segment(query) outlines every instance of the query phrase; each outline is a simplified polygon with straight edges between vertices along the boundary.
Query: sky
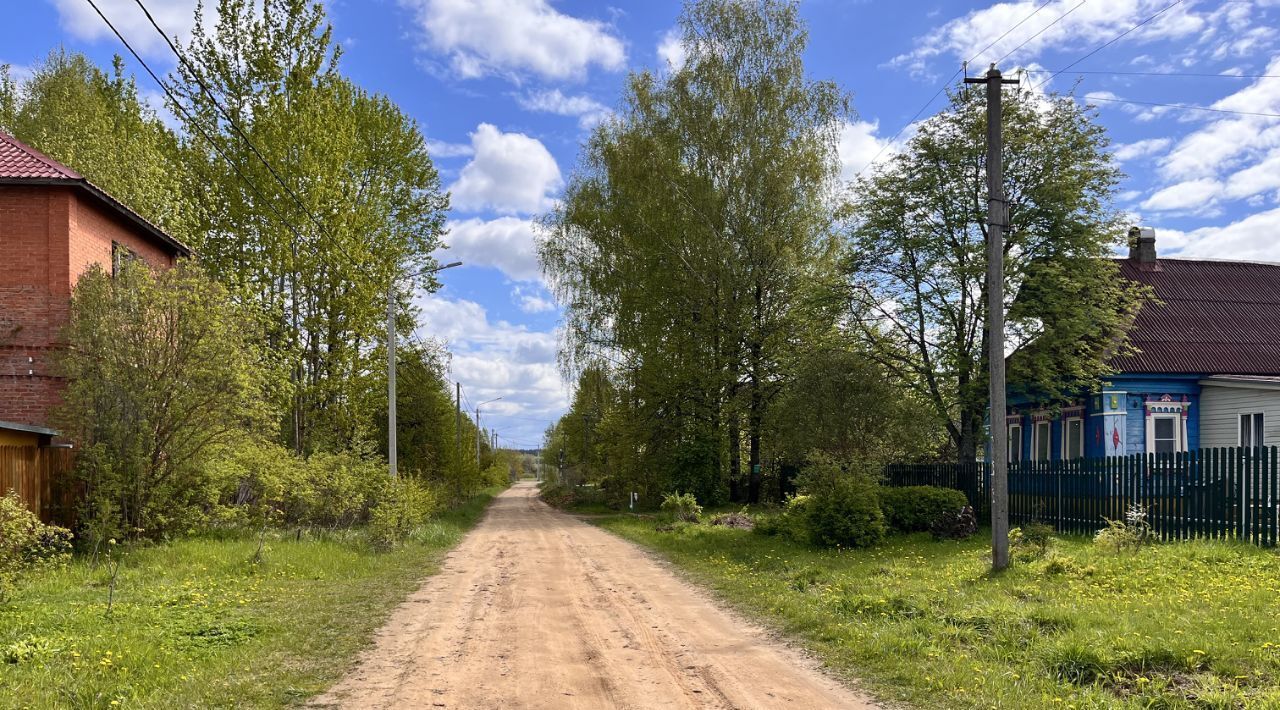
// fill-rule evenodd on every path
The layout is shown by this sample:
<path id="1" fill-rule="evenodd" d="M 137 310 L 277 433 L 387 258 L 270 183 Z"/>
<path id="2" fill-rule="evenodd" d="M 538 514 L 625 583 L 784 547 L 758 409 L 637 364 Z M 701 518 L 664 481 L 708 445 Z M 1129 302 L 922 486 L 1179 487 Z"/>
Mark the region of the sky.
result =
<path id="1" fill-rule="evenodd" d="M 855 114 L 848 117 L 839 148 L 843 177 L 850 179 L 895 151 L 912 132 L 911 123 L 944 107 L 938 92 L 968 59 L 974 76 L 995 60 L 1006 73 L 1022 66 L 1032 90 L 1070 92 L 1095 106 L 1126 176 L 1117 201 L 1134 223 L 1156 228 L 1160 255 L 1280 261 L 1280 114 L 1280 100 L 1280 0 L 1030 0 L 996 3 L 949 0 L 803 0 L 800 11 L 811 32 L 805 65 L 814 78 L 836 80 L 851 96 Z M 578 148 L 593 126 L 611 114 L 629 71 L 667 71 L 682 60 L 673 30 L 682 6 L 677 0 L 334 0 L 327 5 L 336 40 L 343 46 L 342 71 L 364 87 L 387 95 L 418 121 L 453 202 L 443 261 L 463 260 L 464 266 L 441 273 L 442 290 L 418 296 L 420 336 L 445 341 L 452 353 L 450 377 L 462 383 L 468 408 L 501 397 L 482 407 L 482 425 L 496 429 L 502 444 L 534 449 L 545 430 L 567 407 L 571 390 L 557 364 L 559 310 L 535 259 L 536 219 L 552 207 L 577 163 Z M 123 49 L 84 0 L 6 0 L 6 22 L 0 25 L 0 63 L 10 63 L 18 76 L 58 45 L 85 53 L 103 65 Z M 171 71 L 177 61 L 131 0 L 96 0 L 156 71 Z M 167 32 L 184 37 L 190 30 L 195 0 L 143 0 Z M 160 91 L 142 75 L 139 88 L 158 106 Z"/>

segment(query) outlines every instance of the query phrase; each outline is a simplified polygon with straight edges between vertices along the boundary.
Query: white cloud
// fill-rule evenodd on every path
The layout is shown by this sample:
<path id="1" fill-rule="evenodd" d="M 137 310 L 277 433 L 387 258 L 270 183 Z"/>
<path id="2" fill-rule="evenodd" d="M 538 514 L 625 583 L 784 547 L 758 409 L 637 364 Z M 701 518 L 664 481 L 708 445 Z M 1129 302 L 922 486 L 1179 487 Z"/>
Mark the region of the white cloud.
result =
<path id="1" fill-rule="evenodd" d="M 1207 227 L 1184 232 L 1177 230 L 1157 228 L 1157 245 L 1162 254 L 1175 253 L 1180 256 L 1190 256 L 1280 262 L 1280 241 L 1275 238 L 1280 232 L 1280 207 L 1251 215 L 1223 227 Z"/>
<path id="2" fill-rule="evenodd" d="M 1115 146 L 1112 151 L 1115 159 L 1121 162 L 1125 162 L 1159 153 L 1165 151 L 1171 143 L 1171 138 L 1153 138 Z"/>
<path id="3" fill-rule="evenodd" d="M 555 311 L 557 306 L 554 300 L 541 288 L 531 288 L 521 285 L 517 285 L 512 291 L 512 301 L 525 313 L 532 314 L 545 313 Z"/>
<path id="4" fill-rule="evenodd" d="M 841 180 L 850 181 L 868 167 L 872 160 L 882 161 L 897 152 L 897 146 L 887 147 L 890 142 L 875 135 L 878 129 L 878 121 L 858 121 L 845 123 L 841 131 L 838 147 L 838 153 L 841 166 Z"/>
<path id="5" fill-rule="evenodd" d="M 1011 52 L 1003 64 L 1010 66 L 1033 59 L 1049 48 L 1086 48 L 1111 39 L 1159 11 L 1168 4 L 1167 0 L 1116 0 L 1081 4 L 1076 0 L 1053 0 L 1043 4 L 1037 0 L 1019 0 L 1015 2 L 1001 2 L 948 21 L 918 38 L 914 49 L 891 60 L 890 65 L 905 68 L 918 75 L 927 73 L 927 61 L 945 54 L 961 61 L 974 58 L 973 67 L 981 68 Z M 1125 41 L 1131 46 L 1149 42 L 1189 37 L 1230 22 L 1227 13 L 1199 12 L 1189 3 L 1172 7 L 1154 20 L 1126 36 Z M 1000 35 L 1016 25 L 1016 29 L 997 41 Z M 992 45 L 981 54 L 976 52 Z"/>
<path id="6" fill-rule="evenodd" d="M 433 158 L 446 158 L 470 156 L 474 154 L 474 149 L 470 143 L 452 143 L 428 139 L 427 144 L 428 154 Z"/>
<path id="7" fill-rule="evenodd" d="M 526 110 L 577 117 L 581 128 L 588 129 L 603 121 L 611 115 L 611 110 L 605 105 L 586 95 L 571 96 L 563 93 L 558 89 L 533 92 L 517 98 L 519 105 Z"/>
<path id="8" fill-rule="evenodd" d="M 539 140 L 520 133 L 504 133 L 491 124 L 481 123 L 470 137 L 474 156 L 462 170 L 458 180 L 450 187 L 453 208 L 472 212 L 490 209 L 503 214 L 528 214 L 548 209 L 552 203 L 549 193 L 559 189 L 562 183 L 560 170 L 553 156 Z"/>
<path id="9" fill-rule="evenodd" d="M 164 40 L 147 19 L 134 0 L 97 0 L 97 4 L 104 14 L 140 53 L 167 57 L 176 62 Z M 91 41 L 108 38 L 113 42 L 117 41 L 111 31 L 90 5 L 82 0 L 51 0 L 58 10 L 61 26 L 75 38 Z M 194 16 L 197 0 L 151 0 L 145 4 L 161 28 L 171 37 L 175 35 L 182 39 L 187 38 L 194 24 Z M 205 2 L 206 21 L 216 18 L 216 2 Z"/>
<path id="10" fill-rule="evenodd" d="M 1220 183 L 1211 179 L 1198 179 L 1179 183 L 1160 189 L 1141 204 L 1143 208 L 1155 211 L 1201 211 L 1211 208 L 1221 190 Z"/>
<path id="11" fill-rule="evenodd" d="M 687 59 L 687 52 L 681 40 L 681 34 L 679 28 L 672 28 L 664 34 L 657 47 L 657 55 L 663 62 L 666 68 L 677 71 L 683 67 Z"/>
<path id="12" fill-rule="evenodd" d="M 453 377 L 462 383 L 466 395 L 473 404 L 500 397 L 500 401 L 484 407 L 482 424 L 486 427 L 497 427 L 500 438 L 531 443 L 539 442 L 546 427 L 557 419 L 569 405 L 569 390 L 556 365 L 557 337 L 554 331 L 536 331 L 500 320 L 491 322 L 485 309 L 475 302 L 431 295 L 419 298 L 421 335 L 446 340 L 452 353 L 451 368 Z"/>
<path id="13" fill-rule="evenodd" d="M 559 12 L 545 0 L 401 0 L 403 5 L 413 10 L 431 49 L 448 55 L 453 70 L 464 79 L 496 74 L 518 76 L 530 73 L 556 80 L 582 79 L 593 64 L 608 70 L 621 70 L 625 65 L 626 51 L 623 43 L 605 23 L 573 17 Z"/>
<path id="14" fill-rule="evenodd" d="M 512 217 L 502 217 L 494 220 L 485 220 L 474 218 L 453 222 L 446 240 L 449 257 L 459 259 L 469 266 L 485 266 L 497 268 L 513 280 L 522 281 L 538 281 L 541 277 L 541 270 L 537 258 L 534 225 L 531 221 Z"/>

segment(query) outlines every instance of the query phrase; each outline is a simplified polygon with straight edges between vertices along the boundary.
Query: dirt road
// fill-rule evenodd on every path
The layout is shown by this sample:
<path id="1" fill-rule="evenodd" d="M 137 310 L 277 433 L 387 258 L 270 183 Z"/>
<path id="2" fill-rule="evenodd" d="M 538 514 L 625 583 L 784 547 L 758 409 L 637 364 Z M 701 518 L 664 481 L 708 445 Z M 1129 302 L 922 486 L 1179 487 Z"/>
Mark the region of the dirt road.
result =
<path id="1" fill-rule="evenodd" d="M 484 519 L 449 556 L 443 568 L 401 605 L 378 635 L 375 646 L 343 681 L 313 702 L 313 706 L 361 708 L 646 708 L 871 708 L 875 705 L 821 675 L 804 659 L 718 607 L 631 544 L 544 505 L 532 483 L 520 483 L 499 496 Z"/>

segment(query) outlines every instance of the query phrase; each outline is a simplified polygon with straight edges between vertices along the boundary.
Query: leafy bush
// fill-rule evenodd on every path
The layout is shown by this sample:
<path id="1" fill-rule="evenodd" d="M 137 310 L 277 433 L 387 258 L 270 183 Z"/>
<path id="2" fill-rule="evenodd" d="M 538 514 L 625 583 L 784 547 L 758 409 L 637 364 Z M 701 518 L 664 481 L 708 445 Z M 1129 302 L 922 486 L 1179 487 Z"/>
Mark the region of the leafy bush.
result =
<path id="1" fill-rule="evenodd" d="M 1117 552 L 1127 549 L 1135 551 L 1153 540 L 1154 532 L 1147 518 L 1148 513 L 1146 508 L 1138 503 L 1129 507 L 1122 521 L 1106 519 L 1108 525 L 1095 534 L 1095 543 L 1101 546 L 1113 548 Z"/>
<path id="2" fill-rule="evenodd" d="M 571 486 L 559 481 L 544 481 L 541 487 L 540 496 L 544 502 L 554 507 L 561 508 L 572 505 L 576 498 L 574 490 Z"/>
<path id="3" fill-rule="evenodd" d="M 921 532 L 931 530 L 934 525 L 945 513 L 957 511 L 968 504 L 966 496 L 958 490 L 933 486 L 909 486 L 907 487 L 885 487 L 880 490 L 881 507 L 889 527 L 902 532 Z"/>
<path id="4" fill-rule="evenodd" d="M 937 520 L 930 530 L 932 536 L 936 539 L 965 539 L 976 533 L 978 526 L 975 511 L 971 506 L 965 506 L 959 510 L 946 512 Z"/>
<path id="5" fill-rule="evenodd" d="M 1010 548 L 1021 558 L 1027 560 L 1037 560 L 1043 558 L 1052 546 L 1054 529 L 1052 526 L 1042 523 L 1033 522 L 1022 526 L 1011 529 L 1009 533 Z"/>
<path id="6" fill-rule="evenodd" d="M 385 548 L 395 547 L 409 537 L 414 530 L 427 522 L 440 506 L 440 497 L 427 483 L 409 478 L 400 478 L 386 482 L 380 492 L 378 501 L 371 511 L 369 526 L 369 539 L 376 547 Z"/>
<path id="7" fill-rule="evenodd" d="M 792 505 L 803 510 L 803 517 L 810 542 L 825 548 L 867 548 L 884 539 L 884 534 L 888 531 L 879 502 L 879 486 L 867 473 L 844 466 L 825 455 L 815 455 L 812 462 L 800 473 L 801 489 L 808 491 L 810 499 L 803 504 L 792 501 Z"/>
<path id="8" fill-rule="evenodd" d="M 64 528 L 43 524 L 25 505 L 16 492 L 10 491 L 0 499 L 0 602 L 4 602 L 15 589 L 22 576 L 33 569 L 63 564 L 69 559 L 71 550 L 71 532 Z"/>
<path id="9" fill-rule="evenodd" d="M 678 521 L 697 523 L 702 510 L 693 494 L 676 492 L 664 496 L 660 509 L 663 513 Z"/>

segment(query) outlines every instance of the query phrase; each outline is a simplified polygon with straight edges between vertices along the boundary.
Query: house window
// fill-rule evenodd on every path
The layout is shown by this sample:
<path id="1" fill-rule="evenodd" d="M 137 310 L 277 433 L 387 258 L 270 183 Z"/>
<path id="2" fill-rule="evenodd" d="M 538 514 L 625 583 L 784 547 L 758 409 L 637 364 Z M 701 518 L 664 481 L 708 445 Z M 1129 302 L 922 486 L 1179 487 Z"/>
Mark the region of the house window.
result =
<path id="1" fill-rule="evenodd" d="M 1239 446 L 1243 448 L 1260 448 L 1265 446 L 1264 437 L 1264 413 L 1246 413 L 1239 415 Z"/>
<path id="2" fill-rule="evenodd" d="M 1084 420 L 1080 418 L 1069 418 L 1064 420 L 1063 453 L 1062 459 L 1075 459 L 1084 457 Z"/>
<path id="3" fill-rule="evenodd" d="M 1051 421 L 1038 421 L 1034 423 L 1033 436 L 1033 459 L 1037 461 L 1046 461 L 1050 459 L 1051 441 Z"/>
<path id="4" fill-rule="evenodd" d="M 112 242 L 112 276 L 115 277 L 123 270 L 126 264 L 136 262 L 139 258 L 136 252 L 124 245 L 118 242 Z"/>
<path id="5" fill-rule="evenodd" d="M 1183 450 L 1181 439 L 1181 415 L 1152 415 L 1152 440 L 1149 451 L 1159 454 L 1175 453 Z"/>
<path id="6" fill-rule="evenodd" d="M 1021 461 L 1023 457 L 1023 426 L 1019 423 L 1017 424 L 1010 424 L 1008 427 L 1008 461 L 1012 463 Z"/>

